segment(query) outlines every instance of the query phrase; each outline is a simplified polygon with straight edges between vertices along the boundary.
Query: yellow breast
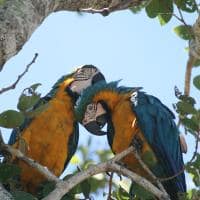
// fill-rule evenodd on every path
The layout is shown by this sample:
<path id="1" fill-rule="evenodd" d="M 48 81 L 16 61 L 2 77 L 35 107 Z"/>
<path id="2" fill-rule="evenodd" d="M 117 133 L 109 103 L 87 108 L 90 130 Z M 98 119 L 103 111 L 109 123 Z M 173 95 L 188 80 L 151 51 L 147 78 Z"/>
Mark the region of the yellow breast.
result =
<path id="1" fill-rule="evenodd" d="M 135 114 L 133 112 L 131 106 L 131 102 L 128 100 L 120 102 L 119 102 L 115 108 L 112 113 L 112 120 L 115 132 L 113 140 L 112 149 L 116 154 L 121 152 L 129 147 L 132 143 L 133 139 L 135 136 L 139 137 L 142 142 L 141 157 L 145 156 L 148 152 L 152 152 L 151 148 L 144 137 L 143 133 L 142 132 L 138 126 Z M 135 172 L 140 174 L 141 175 L 146 177 L 148 176 L 141 166 L 138 161 L 135 157 L 133 153 L 126 156 L 123 160 L 123 161 L 127 166 L 129 168 Z"/>
<path id="2" fill-rule="evenodd" d="M 64 92 L 64 85 L 63 88 L 61 87 L 56 96 L 50 101 L 48 106 L 46 110 L 39 114 L 22 133 L 22 138 L 25 140 L 27 147 L 26 155 L 31 158 L 35 160 L 44 166 L 45 166 L 53 173 L 58 176 L 62 173 L 64 166 L 66 160 L 68 155 L 68 148 L 69 138 L 73 131 L 74 117 L 73 106 L 71 98 Z M 44 180 L 40 173 L 30 167 L 22 161 L 16 160 L 15 161 L 22 169 L 21 180 L 24 186 L 28 191 L 33 192 L 36 186 Z M 17 142 L 13 146 L 19 149 L 19 143 Z"/>

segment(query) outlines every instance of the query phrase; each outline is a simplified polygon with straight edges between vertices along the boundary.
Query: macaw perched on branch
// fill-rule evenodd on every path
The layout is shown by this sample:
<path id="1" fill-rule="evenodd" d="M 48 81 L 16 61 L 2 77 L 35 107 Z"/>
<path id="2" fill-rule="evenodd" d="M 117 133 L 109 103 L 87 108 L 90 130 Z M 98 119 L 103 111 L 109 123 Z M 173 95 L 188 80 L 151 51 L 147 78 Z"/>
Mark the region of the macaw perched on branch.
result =
<path id="1" fill-rule="evenodd" d="M 47 167 L 51 172 L 57 176 L 60 176 L 75 152 L 77 147 L 79 135 L 78 123 L 75 118 L 74 107 L 77 99 L 83 90 L 89 86 L 92 85 L 101 80 L 105 80 L 103 75 L 94 65 L 85 65 L 70 74 L 64 76 L 56 82 L 52 89 L 45 97 L 41 98 L 37 105 L 33 109 L 33 110 L 42 104 L 48 103 L 47 107 L 35 117 L 31 119 L 27 119 L 25 123 L 20 128 L 20 134 L 14 129 L 12 133 L 9 142 L 9 144 L 16 148 L 20 149 L 20 141 L 24 140 L 26 147 L 26 156 L 33 159 L 42 165 Z M 34 193 L 38 185 L 46 179 L 36 170 L 32 168 L 24 162 L 14 157 L 13 162 L 21 167 L 22 171 L 20 178 L 21 183 L 25 190 Z M 20 138 L 16 136 L 20 135 Z"/>
<path id="2" fill-rule="evenodd" d="M 108 84 L 104 82 L 100 82 L 95 85 L 87 88 L 83 93 L 76 109 L 76 114 L 78 119 L 85 127 L 88 131 L 95 135 L 103 135 L 107 134 L 108 141 L 112 151 L 116 154 L 126 149 L 131 145 L 135 146 L 141 158 L 155 175 L 160 178 L 165 178 L 173 176 L 179 173 L 184 167 L 182 155 L 180 147 L 179 136 L 179 132 L 175 123 L 173 113 L 155 97 L 140 91 L 141 88 L 117 87 L 118 82 L 112 82 Z M 178 193 L 186 192 L 186 186 L 184 172 L 171 179 L 162 183 L 172 200 L 178 200 Z M 152 180 L 150 176 L 142 167 L 133 154 L 129 154 L 121 161 L 131 170 L 150 180 Z M 107 132 L 101 130 L 105 123 L 107 123 Z"/>

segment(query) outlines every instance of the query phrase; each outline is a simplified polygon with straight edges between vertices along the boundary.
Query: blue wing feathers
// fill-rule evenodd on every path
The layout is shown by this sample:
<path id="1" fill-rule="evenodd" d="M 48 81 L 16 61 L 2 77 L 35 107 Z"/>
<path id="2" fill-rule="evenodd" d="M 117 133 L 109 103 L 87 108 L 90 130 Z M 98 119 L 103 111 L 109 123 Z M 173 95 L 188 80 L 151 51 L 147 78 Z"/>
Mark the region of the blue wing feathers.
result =
<path id="1" fill-rule="evenodd" d="M 160 101 L 160 100 L 155 97 L 146 94 L 142 92 L 138 92 L 138 102 L 137 106 L 133 106 L 133 110 L 136 114 L 139 125 L 145 136 L 145 137 L 155 153 L 161 167 L 163 171 L 161 172 L 164 177 L 169 177 L 175 175 L 183 169 L 183 160 L 179 142 L 179 132 L 174 121 L 174 114 L 164 105 Z M 167 191 L 171 194 L 172 199 L 177 199 L 177 192 L 186 192 L 186 186 L 184 173 L 183 173 L 175 178 L 169 181 L 164 182 L 164 187 L 165 185 Z M 161 173 L 155 172 L 157 176 Z"/>

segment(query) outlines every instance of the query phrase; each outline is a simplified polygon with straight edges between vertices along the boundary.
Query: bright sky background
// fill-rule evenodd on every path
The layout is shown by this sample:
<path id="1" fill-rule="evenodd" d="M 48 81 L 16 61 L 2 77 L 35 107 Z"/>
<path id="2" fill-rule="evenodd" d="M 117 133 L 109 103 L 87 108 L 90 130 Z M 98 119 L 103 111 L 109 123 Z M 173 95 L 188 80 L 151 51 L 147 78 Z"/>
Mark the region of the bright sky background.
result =
<path id="1" fill-rule="evenodd" d="M 165 26 L 161 27 L 158 20 L 149 19 L 144 12 L 135 15 L 128 11 L 124 11 L 111 14 L 107 17 L 103 17 L 98 14 L 85 14 L 81 16 L 76 13 L 68 12 L 60 12 L 50 15 L 35 32 L 20 52 L 14 57 L 7 62 L 3 70 L 0 74 L 0 88 L 5 87 L 16 80 L 17 76 L 24 70 L 26 65 L 31 61 L 35 53 L 39 53 L 38 59 L 18 85 L 16 89 L 2 94 L 0 100 L 0 112 L 9 109 L 16 109 L 17 100 L 23 89 L 35 83 L 42 83 L 39 89 L 43 96 L 51 89 L 51 87 L 61 76 L 70 72 L 77 66 L 85 64 L 92 64 L 98 67 L 104 74 L 107 80 L 110 81 L 122 79 L 121 85 L 132 86 L 142 86 L 144 91 L 157 97 L 172 110 L 172 103 L 178 102 L 174 95 L 174 85 L 178 86 L 179 89 L 183 91 L 185 68 L 188 56 L 184 48 L 187 47 L 187 43 L 176 36 L 173 32 L 173 28 L 180 23 L 175 19 Z M 94 150 L 108 148 L 106 137 L 94 137 L 94 144 L 90 152 L 92 156 Z M 194 145 L 188 136 L 189 153 L 184 157 L 187 161 L 191 156 L 194 150 Z M 80 143 L 84 143 L 89 134 L 81 127 L 80 132 L 81 132 Z M 191 94 L 200 100 L 200 94 L 192 86 Z M 9 136 L 10 130 L 2 129 L 6 141 Z M 193 76 L 199 73 L 199 68 L 193 69 Z"/>

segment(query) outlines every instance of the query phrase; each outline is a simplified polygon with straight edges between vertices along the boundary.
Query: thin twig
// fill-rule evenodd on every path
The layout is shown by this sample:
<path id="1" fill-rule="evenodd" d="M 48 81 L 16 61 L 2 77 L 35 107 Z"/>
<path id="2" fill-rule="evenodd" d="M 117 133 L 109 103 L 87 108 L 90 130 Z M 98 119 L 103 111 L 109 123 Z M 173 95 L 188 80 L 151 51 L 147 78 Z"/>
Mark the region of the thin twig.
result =
<path id="1" fill-rule="evenodd" d="M 108 15 L 112 12 L 126 9 L 130 8 L 130 7 L 138 5 L 138 1 L 132 0 L 127 0 L 119 1 L 113 0 L 110 5 L 110 6 L 105 8 L 99 9 L 95 9 L 91 7 L 89 8 L 82 8 L 78 10 L 81 12 L 85 12 L 94 14 L 97 13 L 104 15 L 102 16 L 106 16 Z M 142 3 L 142 0 L 141 1 Z"/>
<path id="2" fill-rule="evenodd" d="M 113 162 L 118 162 L 119 161 L 127 155 L 131 153 L 132 151 L 133 153 L 134 148 L 135 147 L 131 146 L 129 147 L 124 151 L 121 152 L 114 157 L 112 158 Z"/>
<path id="3" fill-rule="evenodd" d="M 36 60 L 38 56 L 38 53 L 35 53 L 34 57 L 31 62 L 27 65 L 23 73 L 19 75 L 16 81 L 11 85 L 7 87 L 3 88 L 0 90 L 0 94 L 1 94 L 12 89 L 15 89 L 16 86 L 21 79 L 28 71 L 32 64 L 35 63 Z"/>
<path id="4" fill-rule="evenodd" d="M 112 190 L 112 185 L 113 181 L 112 183 L 114 172 L 111 172 L 109 182 L 109 187 L 108 196 L 107 200 L 111 200 Z"/>
<path id="5" fill-rule="evenodd" d="M 180 17 L 182 23 L 186 26 L 188 26 L 183 17 L 182 11 L 181 11 L 179 7 L 177 7 Z"/>

